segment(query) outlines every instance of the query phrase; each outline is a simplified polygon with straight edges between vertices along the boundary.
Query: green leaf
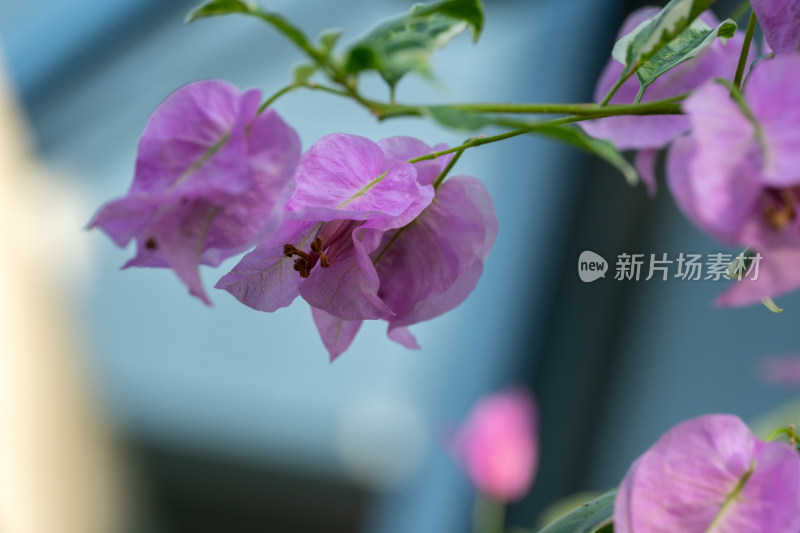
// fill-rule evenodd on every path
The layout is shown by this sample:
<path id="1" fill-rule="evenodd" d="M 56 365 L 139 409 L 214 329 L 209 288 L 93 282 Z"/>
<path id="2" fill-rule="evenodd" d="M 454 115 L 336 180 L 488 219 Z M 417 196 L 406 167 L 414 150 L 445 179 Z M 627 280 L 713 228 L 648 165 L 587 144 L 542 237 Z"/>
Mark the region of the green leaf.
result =
<path id="1" fill-rule="evenodd" d="M 641 24 L 629 34 L 623 37 L 615 46 L 612 56 L 626 66 L 623 70 L 622 77 L 629 76 L 652 58 L 663 48 L 687 29 L 696 18 L 712 4 L 715 0 L 671 0 L 655 17 Z"/>
<path id="2" fill-rule="evenodd" d="M 388 21 L 381 24 L 353 45 L 346 55 L 345 70 L 347 74 L 355 74 L 367 70 L 376 70 L 393 89 L 405 74 L 413 71 L 425 77 L 432 78 L 430 70 L 430 59 L 433 53 L 444 46 L 469 26 L 476 40 L 483 27 L 483 11 L 479 0 L 445 0 L 434 4 L 421 4 L 414 6 L 408 14 Z"/>
<path id="3" fill-rule="evenodd" d="M 293 78 L 295 84 L 305 84 L 312 75 L 317 71 L 316 65 L 303 63 L 298 65 L 294 69 Z"/>
<path id="4" fill-rule="evenodd" d="M 484 11 L 480 0 L 447 0 L 433 4 L 417 4 L 411 9 L 411 14 L 417 16 L 424 16 L 436 13 L 440 13 L 455 19 L 464 21 L 469 25 L 474 42 L 477 42 L 483 29 L 484 23 Z"/>
<path id="5" fill-rule="evenodd" d="M 344 31 L 341 29 L 329 29 L 324 31 L 320 34 L 318 39 L 320 44 L 321 51 L 325 56 L 329 56 Z"/>
<path id="6" fill-rule="evenodd" d="M 618 489 L 613 489 L 595 499 L 580 506 L 541 529 L 538 533 L 590 533 L 609 532 L 613 531 L 613 516 L 614 500 Z"/>
<path id="7" fill-rule="evenodd" d="M 491 125 L 501 126 L 505 128 L 531 128 L 530 133 L 546 136 L 580 149 L 603 159 L 614 166 L 620 171 L 631 186 L 638 184 L 640 180 L 638 173 L 613 144 L 607 141 L 591 137 L 581 129 L 573 125 L 539 125 L 525 121 L 514 120 L 503 117 L 481 114 L 468 111 L 451 106 L 429 106 L 422 109 L 423 113 L 445 127 L 466 131 L 473 131 Z"/>
<path id="8" fill-rule="evenodd" d="M 259 18 L 272 26 L 305 52 L 310 57 L 317 59 L 319 54 L 304 33 L 281 15 L 264 11 L 256 4 L 248 0 L 210 0 L 194 10 L 187 16 L 186 22 L 190 23 L 198 19 L 202 18 L 232 14 L 243 14 Z"/>
<path id="9" fill-rule="evenodd" d="M 712 44 L 718 37 L 724 39 L 730 38 L 735 34 L 737 27 L 736 23 L 729 19 L 712 28 L 700 19 L 695 19 L 690 26 L 640 67 L 636 72 L 641 88 L 637 97 L 637 104 L 647 88 L 660 76 L 680 64 L 693 58 L 704 49 Z"/>
<path id="10" fill-rule="evenodd" d="M 185 22 L 190 23 L 200 18 L 230 14 L 235 13 L 240 13 L 251 14 L 258 10 L 258 6 L 253 3 L 245 0 L 212 0 L 189 12 Z"/>
<path id="11" fill-rule="evenodd" d="M 639 175 L 635 169 L 616 148 L 613 144 L 607 141 L 591 137 L 581 129 L 572 125 L 562 126 L 544 126 L 531 132 L 545 135 L 590 153 L 603 159 L 615 167 L 622 173 L 629 185 L 634 186 L 639 183 Z"/>

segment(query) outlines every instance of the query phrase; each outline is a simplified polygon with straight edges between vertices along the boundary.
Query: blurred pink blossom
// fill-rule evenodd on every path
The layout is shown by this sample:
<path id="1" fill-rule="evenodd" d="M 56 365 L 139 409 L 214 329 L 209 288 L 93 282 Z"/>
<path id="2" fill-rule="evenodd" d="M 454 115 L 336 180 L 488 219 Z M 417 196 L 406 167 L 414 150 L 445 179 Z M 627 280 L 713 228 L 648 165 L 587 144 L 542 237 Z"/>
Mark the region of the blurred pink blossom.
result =
<path id="1" fill-rule="evenodd" d="M 488 396 L 480 400 L 456 435 L 455 448 L 456 454 L 476 486 L 485 495 L 502 502 L 517 501 L 528 492 L 537 471 L 539 450 L 538 433 L 538 408 L 532 395 L 524 389 L 513 389 L 504 392 Z"/>
<path id="2" fill-rule="evenodd" d="M 763 380 L 768 383 L 777 383 L 795 387 L 800 387 L 800 354 L 795 354 L 786 356 L 772 356 L 763 358 L 760 362 L 760 375 Z"/>

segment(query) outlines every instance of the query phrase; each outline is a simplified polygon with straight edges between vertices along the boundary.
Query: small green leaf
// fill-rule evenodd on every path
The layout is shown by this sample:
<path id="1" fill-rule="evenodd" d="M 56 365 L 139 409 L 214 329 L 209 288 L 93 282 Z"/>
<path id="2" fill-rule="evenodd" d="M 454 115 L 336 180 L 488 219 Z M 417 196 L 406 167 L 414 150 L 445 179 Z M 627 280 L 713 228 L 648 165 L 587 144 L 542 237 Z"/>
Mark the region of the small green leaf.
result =
<path id="1" fill-rule="evenodd" d="M 443 47 L 466 28 L 470 27 L 476 40 L 483 27 L 483 11 L 479 0 L 445 0 L 434 4 L 421 4 L 414 6 L 408 14 L 382 23 L 367 35 L 355 43 L 346 54 L 345 69 L 348 74 L 355 74 L 367 70 L 377 70 L 392 89 L 405 74 L 413 71 L 431 79 L 430 60 L 433 52 Z"/>
<path id="2" fill-rule="evenodd" d="M 319 54 L 302 31 L 291 23 L 281 15 L 264 11 L 256 4 L 248 0 L 212 0 L 191 11 L 187 17 L 186 22 L 190 23 L 200 18 L 232 14 L 243 14 L 259 18 L 272 26 L 305 52 L 310 57 L 317 59 Z"/>
<path id="3" fill-rule="evenodd" d="M 187 24 L 201 18 L 224 15 L 235 13 L 255 14 L 258 10 L 258 6 L 255 4 L 246 0 L 211 0 L 190 12 L 186 19 Z"/>
<path id="4" fill-rule="evenodd" d="M 632 32 L 624 37 L 618 42 L 612 55 L 626 66 L 621 76 L 627 77 L 639 68 L 685 30 L 704 11 L 712 4 L 715 0 L 671 0 L 655 17 L 641 24 Z"/>
<path id="5" fill-rule="evenodd" d="M 737 27 L 736 23 L 729 19 L 712 28 L 700 19 L 695 19 L 690 26 L 640 67 L 636 72 L 641 87 L 640 94 L 637 98 L 637 103 L 646 89 L 660 76 L 680 64 L 693 58 L 704 49 L 712 44 L 718 37 L 724 39 L 730 38 L 735 34 Z"/>
<path id="6" fill-rule="evenodd" d="M 614 501 L 618 489 L 613 489 L 595 499 L 580 506 L 541 529 L 538 533 L 596 533 L 613 531 L 613 517 Z"/>
<path id="7" fill-rule="evenodd" d="M 329 56 L 344 31 L 341 29 L 329 29 L 324 31 L 320 34 L 318 39 L 320 44 L 320 49 L 324 56 Z"/>
<path id="8" fill-rule="evenodd" d="M 452 18 L 466 22 L 470 27 L 474 42 L 477 42 L 483 29 L 484 23 L 484 11 L 480 0 L 447 0 L 434 4 L 417 4 L 412 9 L 411 14 L 417 16 L 423 16 L 435 13 L 440 13 L 448 16 Z"/>
<path id="9" fill-rule="evenodd" d="M 536 129 L 533 133 L 545 135 L 571 145 L 603 159 L 615 167 L 622 173 L 629 185 L 634 186 L 639 183 L 639 175 L 635 169 L 616 148 L 613 144 L 607 141 L 591 137 L 580 128 L 570 125 L 562 126 L 546 126 Z"/>
<path id="10" fill-rule="evenodd" d="M 294 83 L 299 84 L 305 84 L 312 75 L 317 71 L 317 67 L 315 65 L 302 63 L 296 66 L 293 73 Z"/>

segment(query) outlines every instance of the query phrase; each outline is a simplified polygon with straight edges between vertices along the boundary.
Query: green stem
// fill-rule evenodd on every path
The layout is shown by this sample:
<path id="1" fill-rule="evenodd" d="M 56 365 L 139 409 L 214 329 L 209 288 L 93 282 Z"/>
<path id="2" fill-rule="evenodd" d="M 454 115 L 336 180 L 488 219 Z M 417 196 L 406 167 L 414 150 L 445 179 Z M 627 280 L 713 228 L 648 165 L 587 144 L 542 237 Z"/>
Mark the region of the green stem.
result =
<path id="1" fill-rule="evenodd" d="M 798 436 L 793 427 L 782 427 L 775 430 L 765 439 L 767 442 L 771 442 L 782 436 L 786 436 L 790 441 L 796 445 L 800 442 L 800 436 Z"/>
<path id="2" fill-rule="evenodd" d="M 750 0 L 743 0 L 737 7 L 733 12 L 729 18 L 733 20 L 738 24 L 740 20 L 751 8 L 750 4 Z"/>
<path id="3" fill-rule="evenodd" d="M 477 495 L 473 510 L 473 524 L 475 533 L 502 533 L 505 529 L 505 505 L 501 502 L 482 495 Z"/>
<path id="4" fill-rule="evenodd" d="M 597 118 L 621 115 L 655 115 L 682 114 L 679 103 L 687 97 L 688 92 L 670 98 L 639 104 L 618 104 L 603 106 L 593 103 L 562 104 L 544 103 L 463 103 L 446 106 L 438 105 L 413 105 L 385 103 L 365 98 L 354 89 L 344 90 L 312 82 L 304 85 L 307 89 L 323 91 L 339 96 L 354 99 L 369 110 L 380 119 L 384 119 L 409 116 L 424 116 L 427 109 L 439 107 L 449 107 L 464 111 L 479 113 L 522 114 L 566 114 Z"/>
<path id="5" fill-rule="evenodd" d="M 602 107 L 607 105 L 619 89 L 630 77 L 633 73 L 633 71 L 626 75 L 621 77 L 609 91 L 605 96 L 599 105 Z"/>
<path id="6" fill-rule="evenodd" d="M 463 151 L 467 149 L 507 139 L 528 133 L 535 130 L 537 126 L 531 126 L 517 129 L 500 134 L 488 137 L 481 137 L 475 138 L 456 147 L 424 155 L 408 160 L 412 164 L 417 162 L 436 159 L 441 156 L 456 152 Z"/>
<path id="7" fill-rule="evenodd" d="M 741 88 L 744 73 L 749 55 L 749 52 L 753 36 L 757 22 L 757 18 L 754 12 L 751 12 L 738 64 L 733 84 L 738 88 Z"/>
<path id="8" fill-rule="evenodd" d="M 275 93 L 271 96 L 259 107 L 258 114 L 262 113 L 268 108 L 277 100 L 282 96 L 296 89 L 305 86 L 302 84 L 298 84 L 294 83 L 284 87 Z"/>
<path id="9" fill-rule="evenodd" d="M 567 114 L 587 116 L 604 116 L 620 114 L 634 114 L 638 115 L 661 114 L 674 114 L 678 108 L 669 104 L 678 103 L 689 94 L 685 93 L 666 99 L 640 104 L 619 104 L 604 106 L 592 103 L 564 104 L 542 103 L 465 103 L 446 106 L 460 110 L 481 113 L 524 114 Z M 445 107 L 443 106 L 407 106 L 396 106 L 400 108 L 397 113 L 412 112 L 426 108 Z M 381 113 L 382 118 L 396 113 L 390 109 Z"/>
<path id="10" fill-rule="evenodd" d="M 540 129 L 553 127 L 575 122 L 588 120 L 596 117 L 568 116 L 550 120 L 533 123 L 522 127 L 493 136 L 473 138 L 458 146 L 444 150 L 423 155 L 408 160 L 409 163 L 414 163 L 426 160 L 432 160 L 447 154 L 458 152 L 462 152 L 467 149 L 504 140 L 529 133 L 534 133 Z"/>
<path id="11" fill-rule="evenodd" d="M 441 184 L 460 158 L 464 151 L 463 149 L 458 151 L 448 164 L 443 170 L 437 177 L 433 183 L 434 190 L 438 188 Z M 468 142 L 473 139 L 468 139 L 467 143 Z"/>

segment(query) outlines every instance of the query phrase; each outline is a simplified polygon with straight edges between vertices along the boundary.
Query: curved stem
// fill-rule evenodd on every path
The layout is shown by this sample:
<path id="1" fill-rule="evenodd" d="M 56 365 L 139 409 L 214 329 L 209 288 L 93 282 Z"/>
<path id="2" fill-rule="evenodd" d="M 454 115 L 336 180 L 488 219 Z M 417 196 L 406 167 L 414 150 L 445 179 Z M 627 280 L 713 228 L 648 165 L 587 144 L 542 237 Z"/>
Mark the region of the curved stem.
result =
<path id="1" fill-rule="evenodd" d="M 735 76 L 733 83 L 737 88 L 741 88 L 744 72 L 746 66 L 750 48 L 757 21 L 757 18 L 754 12 L 751 12 L 738 64 Z"/>
<path id="2" fill-rule="evenodd" d="M 432 184 L 435 190 L 439 187 L 460 158 L 464 151 L 465 150 L 459 150 L 455 155 L 448 164 L 438 176 Z"/>
<path id="3" fill-rule="evenodd" d="M 426 160 L 432 160 L 447 154 L 458 152 L 471 148 L 504 140 L 529 133 L 534 133 L 538 130 L 566 124 L 588 120 L 597 117 L 583 116 L 568 116 L 529 124 L 503 133 L 487 137 L 477 137 L 469 140 L 459 146 L 409 159 L 409 163 L 414 163 Z"/>
<path id="4" fill-rule="evenodd" d="M 488 137 L 480 137 L 472 139 L 456 147 L 444 150 L 438 152 L 434 152 L 408 160 L 409 164 L 427 160 L 432 160 L 451 153 L 463 151 L 469 148 L 475 147 L 507 139 L 528 133 L 535 130 L 536 126 L 526 127 L 513 130 L 500 134 Z"/>
<path id="5" fill-rule="evenodd" d="M 260 106 L 258 110 L 258 114 L 261 114 L 263 112 L 277 100 L 282 96 L 296 89 L 305 86 L 302 84 L 293 83 L 284 87 L 275 93 L 271 96 Z"/>
<path id="6" fill-rule="evenodd" d="M 775 430 L 766 438 L 766 442 L 770 442 L 775 441 L 778 437 L 785 436 L 789 439 L 791 443 L 796 445 L 800 440 L 800 438 L 795 431 L 793 427 L 782 427 Z"/>
<path id="7" fill-rule="evenodd" d="M 609 91 L 602 100 L 599 105 L 602 107 L 607 105 L 622 85 L 629 79 L 633 72 L 621 77 Z"/>

